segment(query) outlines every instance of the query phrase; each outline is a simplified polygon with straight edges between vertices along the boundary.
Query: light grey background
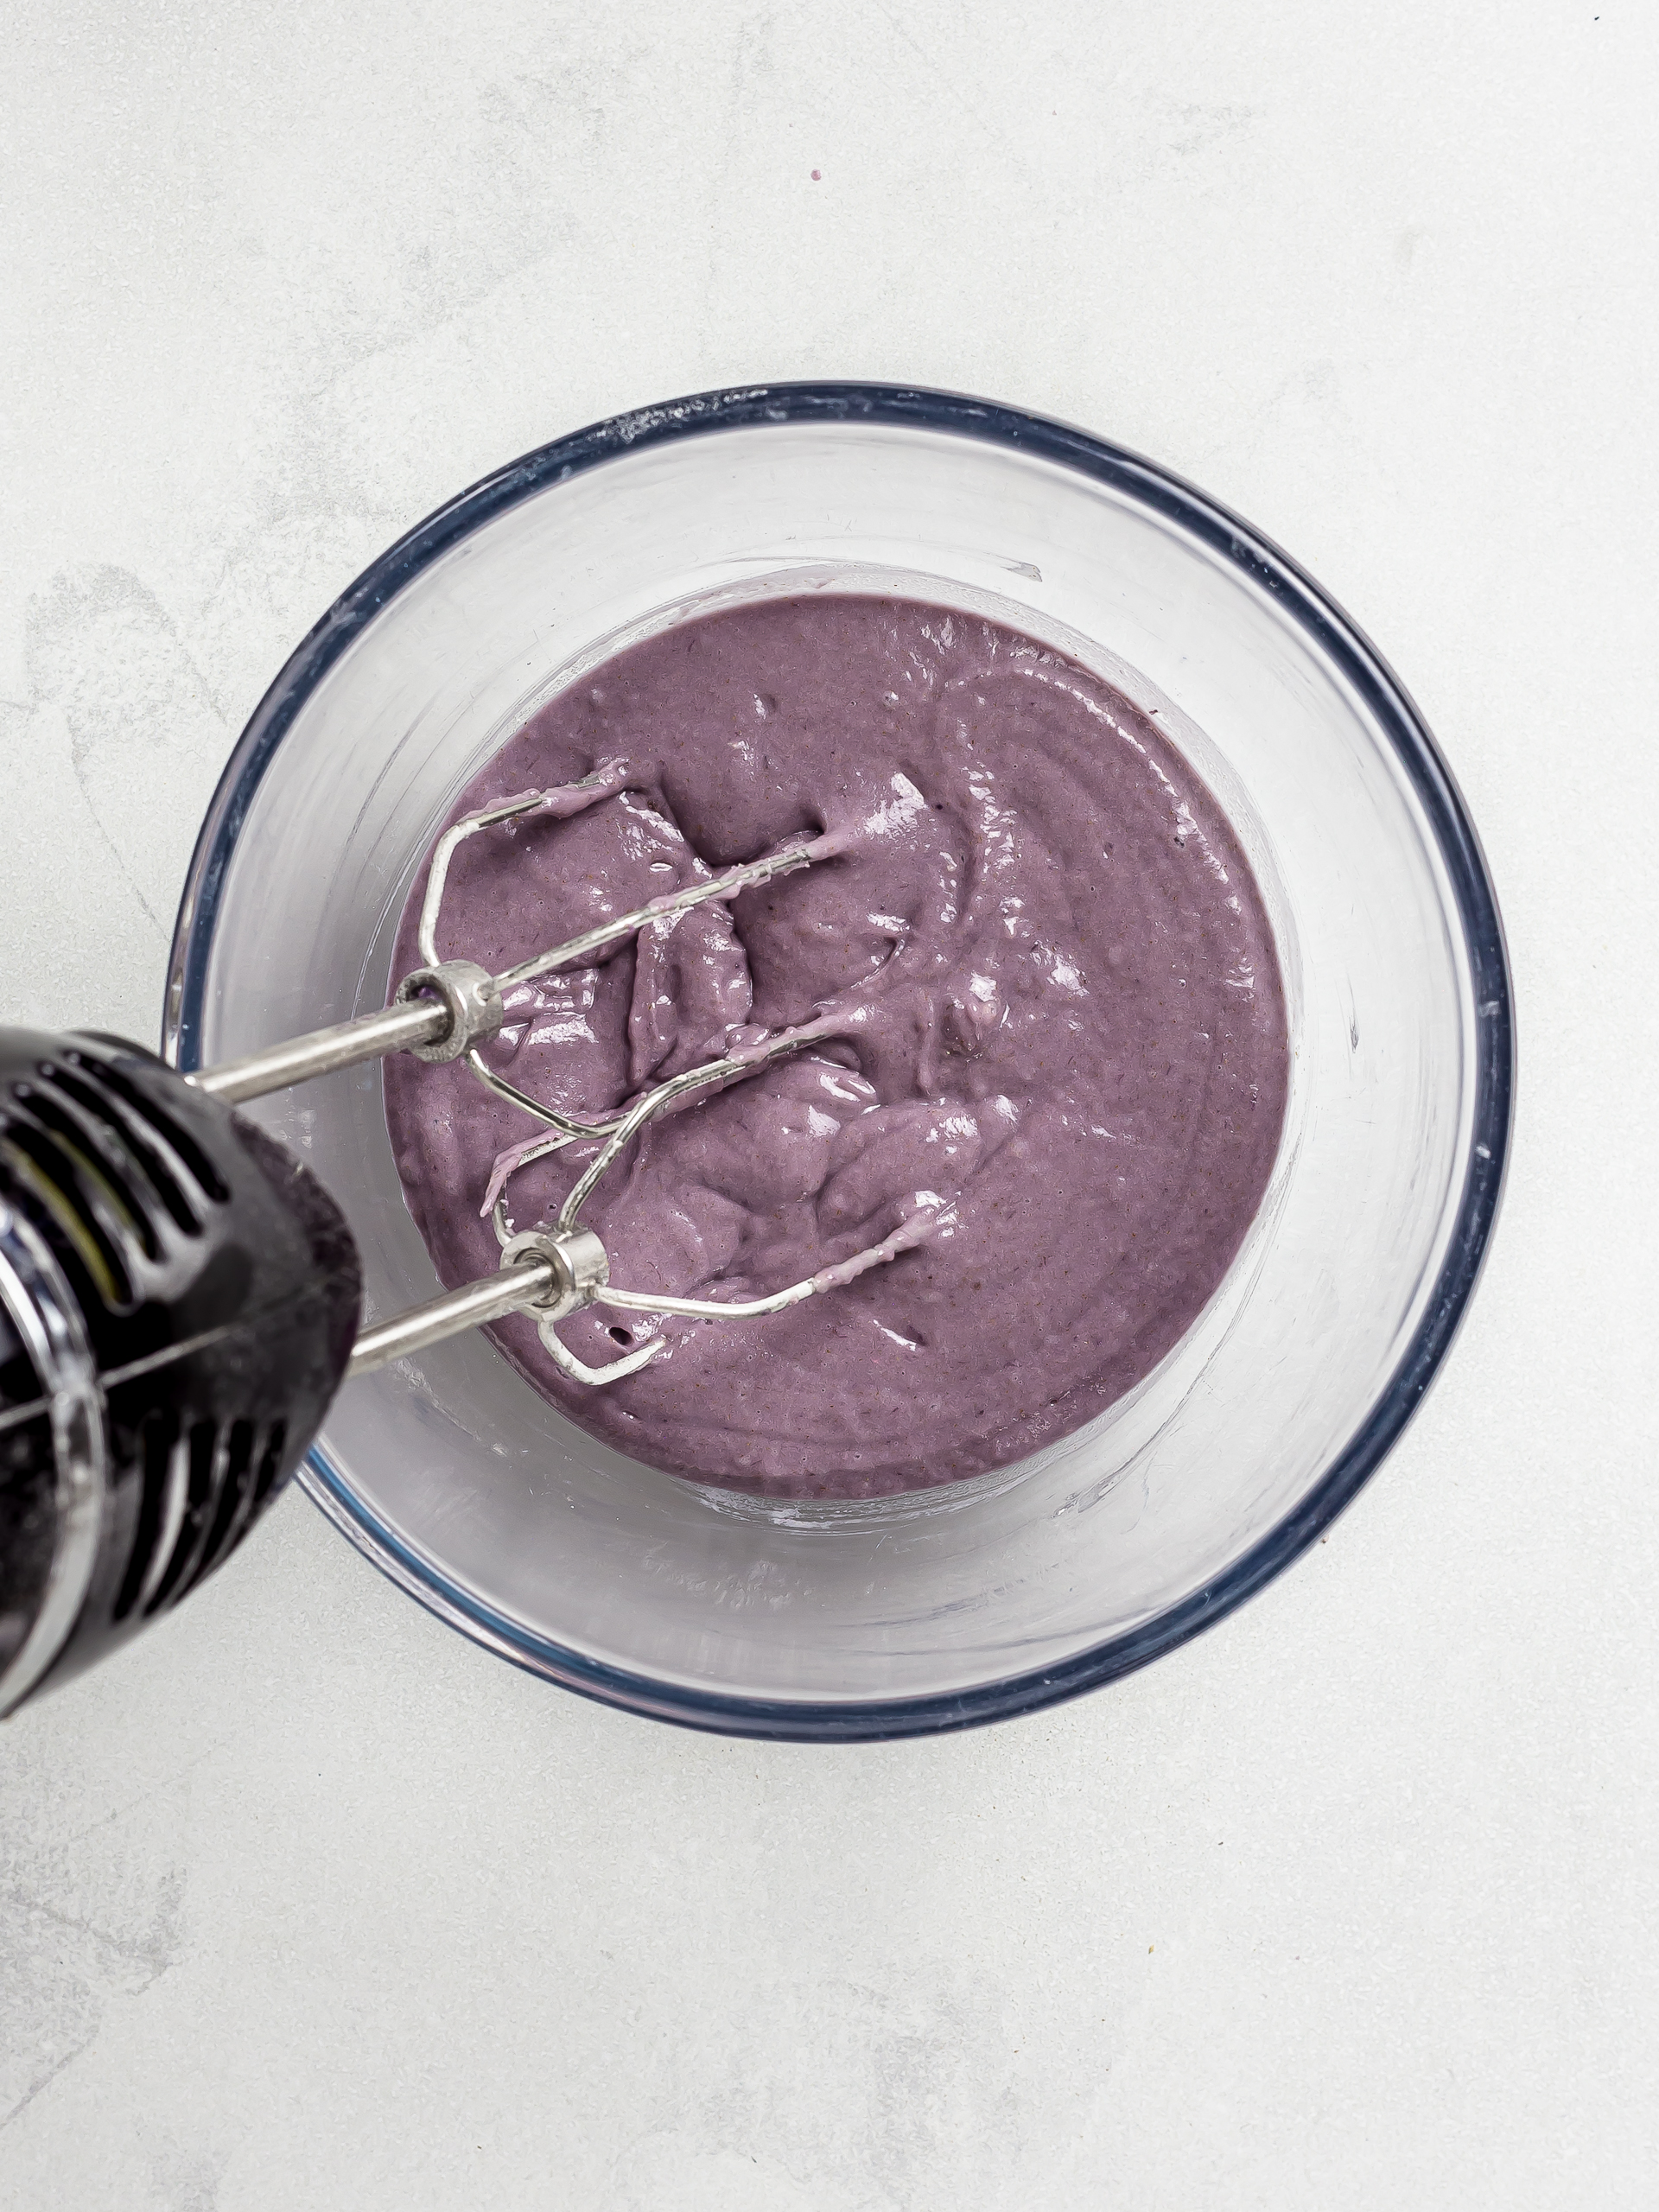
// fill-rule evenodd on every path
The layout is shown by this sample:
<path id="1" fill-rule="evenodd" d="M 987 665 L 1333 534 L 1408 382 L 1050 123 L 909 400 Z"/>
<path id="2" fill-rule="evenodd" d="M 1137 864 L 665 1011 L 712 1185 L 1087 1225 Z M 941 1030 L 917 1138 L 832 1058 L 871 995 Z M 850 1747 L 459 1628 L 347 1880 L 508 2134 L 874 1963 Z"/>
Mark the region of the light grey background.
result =
<path id="1" fill-rule="evenodd" d="M 1655 2137 L 1654 870 L 1656 535 L 1655 10 L 1629 0 L 1007 5 L 1007 0 L 652 0 L 637 6 L 22 0 L 5 37 L 0 582 L 4 1017 L 156 1032 L 167 935 L 195 822 L 238 729 L 298 636 L 376 551 L 442 498 L 512 454 L 605 413 L 725 381 L 826 374 L 931 381 L 1071 417 L 1188 474 L 1290 548 L 1380 642 L 1439 731 L 1484 836 L 1510 930 L 1523 1032 L 1519 1141 L 1493 1263 L 1447 1371 L 1406 1440 L 1331 1537 L 1239 1617 L 1148 1673 L 1060 1711 L 966 1738 L 831 1752 L 696 1738 L 586 1706 L 477 1653 L 380 1582 L 296 1495 L 226 1574 L 132 1653 L 0 1732 L 0 2199 L 10 2212 L 410 2212 L 468 2205 L 657 2212 L 1002 2212 L 1002 2208 L 1637 2206 L 1659 2190 Z"/>

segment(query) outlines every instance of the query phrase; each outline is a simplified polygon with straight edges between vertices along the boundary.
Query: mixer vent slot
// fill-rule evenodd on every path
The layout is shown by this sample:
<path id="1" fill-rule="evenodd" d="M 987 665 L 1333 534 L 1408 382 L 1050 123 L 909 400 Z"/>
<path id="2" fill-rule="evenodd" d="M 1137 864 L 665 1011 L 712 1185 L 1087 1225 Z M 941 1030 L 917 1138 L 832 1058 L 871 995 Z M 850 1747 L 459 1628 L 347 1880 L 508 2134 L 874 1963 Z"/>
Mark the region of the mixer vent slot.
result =
<path id="1" fill-rule="evenodd" d="M 225 1460 L 225 1475 L 218 1509 L 200 1557 L 175 1592 L 180 1599 L 232 1554 L 262 1510 L 281 1471 L 286 1439 L 286 1425 L 281 1420 L 272 1423 L 263 1436 L 254 1424 L 243 1421 L 232 1424 Z"/>
<path id="2" fill-rule="evenodd" d="M 253 1493 L 252 1506 L 256 1513 L 262 1509 L 275 1485 L 281 1471 L 286 1442 L 286 1423 L 279 1419 L 271 1425 L 260 1461 Z"/>
<path id="3" fill-rule="evenodd" d="M 90 1084 L 104 1091 L 123 1105 L 173 1157 L 173 1173 L 189 1177 L 207 1200 L 220 1205 L 229 1200 L 230 1191 L 205 1151 L 181 1122 L 160 1103 L 149 1096 L 124 1069 L 70 1051 L 63 1058 Z"/>
<path id="4" fill-rule="evenodd" d="M 186 1236 L 199 1236 L 204 1225 L 200 1202 L 194 1203 L 188 1184 L 195 1179 L 165 1133 L 157 1130 L 152 1118 L 137 1114 L 129 1098 L 107 1083 L 107 1070 L 74 1057 L 66 1055 L 67 1065 L 52 1065 L 42 1070 L 43 1084 L 73 1103 L 113 1137 L 122 1154 L 141 1170 L 158 1201 L 178 1230 Z"/>
<path id="5" fill-rule="evenodd" d="M 244 1517 L 257 1476 L 254 1463 L 255 1427 L 245 1419 L 232 1423 L 226 1442 L 223 1474 L 213 1516 L 197 1561 L 180 1591 L 180 1595 L 204 1578 L 226 1554 Z"/>
<path id="6" fill-rule="evenodd" d="M 133 1301 L 132 1274 L 120 1246 L 119 1231 L 128 1227 L 130 1211 L 124 1203 L 111 1206 L 107 1178 L 89 1173 L 84 1153 L 47 1128 L 33 1112 L 37 1101 L 18 1084 L 3 1140 L 0 1138 L 0 1159 L 22 1187 L 44 1208 L 87 1271 L 100 1297 L 114 1310 L 130 1309 Z M 101 1185 L 99 1205 L 91 1195 Z"/>
<path id="7" fill-rule="evenodd" d="M 158 1550 L 168 1490 L 173 1453 L 178 1437 L 177 1416 L 170 1408 L 155 1408 L 146 1414 L 139 1430 L 141 1490 L 131 1550 L 124 1575 L 112 1609 L 112 1618 L 117 1623 L 128 1618 L 137 1605 Z"/>
<path id="8" fill-rule="evenodd" d="M 162 1261 L 175 1236 L 200 1237 L 212 1205 L 228 1198 L 227 1187 L 198 1143 L 171 1116 L 149 1100 L 131 1077 L 73 1049 L 12 1086 L 5 1150 L 15 1173 L 48 1210 L 75 1250 L 106 1304 L 118 1312 L 130 1308 L 134 1300 L 133 1277 Z"/>
<path id="9" fill-rule="evenodd" d="M 175 1413 L 156 1408 L 139 1428 L 139 1503 L 130 1554 L 110 1615 L 121 1622 L 139 1611 L 146 1620 L 178 1601 L 233 1552 L 276 1484 L 289 1435 L 285 1423 L 276 1420 L 265 1430 L 251 1421 L 233 1421 L 223 1432 L 213 1421 L 198 1421 L 186 1429 Z"/>
<path id="10" fill-rule="evenodd" d="M 135 1156 L 105 1118 L 81 1109 L 78 1100 L 67 1099 L 50 1079 L 17 1085 L 16 1098 L 96 1195 L 101 1196 L 123 1228 L 136 1238 L 146 1258 L 153 1262 L 161 1257 L 162 1247 L 150 1216 L 157 1194 L 143 1187 Z M 48 1077 L 55 1071 L 47 1068 L 41 1074 Z"/>
<path id="11" fill-rule="evenodd" d="M 231 1554 L 268 1498 L 281 1471 L 286 1438 L 285 1423 L 277 1421 L 266 1428 L 240 1419 L 223 1429 L 213 1421 L 199 1421 L 184 1428 L 175 1414 L 159 1409 L 146 1416 L 140 1433 L 141 1491 L 131 1554 L 111 1614 L 118 1623 L 139 1611 L 147 1619 L 179 1600 Z"/>

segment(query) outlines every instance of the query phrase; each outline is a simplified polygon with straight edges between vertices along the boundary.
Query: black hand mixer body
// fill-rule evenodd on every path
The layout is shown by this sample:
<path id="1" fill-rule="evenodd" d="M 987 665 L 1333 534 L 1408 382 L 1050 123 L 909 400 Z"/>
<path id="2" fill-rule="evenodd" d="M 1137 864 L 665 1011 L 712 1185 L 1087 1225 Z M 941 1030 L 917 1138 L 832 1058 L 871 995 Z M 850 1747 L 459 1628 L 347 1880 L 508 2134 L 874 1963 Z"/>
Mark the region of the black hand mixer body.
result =
<path id="1" fill-rule="evenodd" d="M 0 1031 L 0 1714 L 75 1673 L 173 1605 L 226 1558 L 287 1482 L 313 1438 L 353 1349 L 361 1288 L 356 1247 L 338 1207 L 313 1175 L 263 1131 L 137 1046 L 110 1039 Z"/>

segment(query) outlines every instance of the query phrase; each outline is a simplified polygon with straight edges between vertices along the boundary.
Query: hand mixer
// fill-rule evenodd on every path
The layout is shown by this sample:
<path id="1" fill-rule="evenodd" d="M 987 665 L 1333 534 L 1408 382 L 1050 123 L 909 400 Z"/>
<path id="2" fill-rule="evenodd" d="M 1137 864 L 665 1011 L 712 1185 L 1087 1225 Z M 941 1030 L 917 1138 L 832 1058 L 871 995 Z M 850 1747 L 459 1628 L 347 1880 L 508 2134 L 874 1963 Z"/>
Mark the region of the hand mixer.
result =
<path id="1" fill-rule="evenodd" d="M 603 1175 L 646 1124 L 686 1099 L 743 1079 L 823 1033 L 812 1025 L 748 1039 L 596 1116 L 554 1109 L 491 1070 L 479 1049 L 502 1028 L 505 993 L 552 970 L 579 967 L 641 931 L 670 931 L 682 913 L 832 857 L 836 837 L 797 838 L 767 855 L 684 887 L 493 976 L 472 961 L 437 957 L 438 925 L 450 861 L 461 841 L 537 813 L 564 819 L 626 786 L 626 763 L 607 761 L 575 784 L 522 794 L 455 821 L 435 844 L 419 925 L 422 966 L 402 979 L 387 1008 L 188 1077 L 119 1038 L 0 1030 L 0 1717 L 45 1685 L 65 1681 L 177 1603 L 232 1553 L 298 1466 L 341 1382 L 516 1312 L 528 1313 L 562 1372 L 594 1388 L 635 1372 L 664 1349 L 661 1332 L 601 1369 L 579 1361 L 556 1335 L 558 1321 L 595 1302 L 651 1317 L 758 1318 L 842 1285 L 921 1241 L 944 1202 L 925 1192 L 890 1236 L 811 1277 L 764 1298 L 721 1301 L 613 1285 L 605 1244 L 579 1217 Z M 476 1078 L 537 1120 L 547 1133 L 505 1157 L 487 1197 L 502 1249 L 498 1272 L 357 1333 L 362 1281 L 355 1245 L 340 1211 L 313 1175 L 235 1105 L 398 1051 L 435 1063 L 464 1058 Z M 512 1230 L 502 1184 L 526 1160 L 575 1143 L 594 1147 L 551 1228 Z"/>

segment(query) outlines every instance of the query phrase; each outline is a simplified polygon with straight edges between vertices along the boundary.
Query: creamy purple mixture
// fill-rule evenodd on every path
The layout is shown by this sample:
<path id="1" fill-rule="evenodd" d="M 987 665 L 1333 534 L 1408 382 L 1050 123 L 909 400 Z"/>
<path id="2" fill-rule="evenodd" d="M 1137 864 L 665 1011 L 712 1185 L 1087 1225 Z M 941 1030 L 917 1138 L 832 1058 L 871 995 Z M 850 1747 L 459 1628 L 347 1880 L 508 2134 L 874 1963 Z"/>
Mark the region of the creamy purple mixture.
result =
<path id="1" fill-rule="evenodd" d="M 1220 1281 L 1261 1201 L 1279 1143 L 1289 1074 L 1284 995 L 1269 923 L 1238 840 L 1214 797 L 1159 727 L 1106 683 L 1009 629 L 916 602 L 827 595 L 767 601 L 686 623 L 625 652 L 549 704 L 472 782 L 454 814 L 611 766 L 602 797 L 563 820 L 543 815 L 468 840 L 452 865 L 438 951 L 496 969 L 800 835 L 829 835 L 836 856 L 658 926 L 584 969 L 549 975 L 513 992 L 489 1065 L 553 1108 L 597 1116 L 668 1075 L 809 1023 L 810 1046 L 651 1126 L 583 1211 L 608 1249 L 613 1283 L 677 1295 L 755 1299 L 899 1233 L 918 1242 L 848 1285 L 755 1321 L 663 1320 L 664 1347 L 643 1370 L 598 1390 L 562 1377 L 525 1318 L 494 1331 L 512 1363 L 582 1427 L 657 1468 L 773 1496 L 860 1497 L 947 1482 L 1007 1464 L 1079 1427 L 1141 1379 L 1182 1335 Z M 543 1132 L 465 1071 L 399 1058 L 385 1065 L 387 1118 L 410 1207 L 446 1284 L 490 1272 L 499 1248 L 484 1205 L 501 1157 Z M 505 1205 L 516 1230 L 548 1224 L 594 1150 L 579 1144 L 507 1174 Z M 648 1318 L 593 1307 L 559 1325 L 570 1351 L 599 1367 L 658 1328 Z M 393 976 L 420 963 L 415 938 L 423 879 L 400 927 Z"/>

